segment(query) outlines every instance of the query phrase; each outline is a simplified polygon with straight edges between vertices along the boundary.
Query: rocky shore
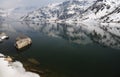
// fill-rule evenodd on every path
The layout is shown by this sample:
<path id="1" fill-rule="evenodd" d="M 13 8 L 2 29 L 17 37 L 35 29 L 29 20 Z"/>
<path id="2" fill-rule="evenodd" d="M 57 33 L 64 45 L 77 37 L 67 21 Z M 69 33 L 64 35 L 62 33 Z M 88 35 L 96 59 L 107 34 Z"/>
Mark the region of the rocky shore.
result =
<path id="1" fill-rule="evenodd" d="M 0 73 L 0 77 L 17 77 L 15 76 L 20 77 L 39 77 L 41 76 L 35 73 L 31 72 L 28 71 L 24 68 L 22 63 L 18 61 L 14 61 L 14 63 L 11 57 L 7 57 L 2 54 L 0 54 L 0 69 L 1 67 L 0 71 L 1 75 Z M 7 73 L 7 74 L 6 75 L 6 73 Z"/>

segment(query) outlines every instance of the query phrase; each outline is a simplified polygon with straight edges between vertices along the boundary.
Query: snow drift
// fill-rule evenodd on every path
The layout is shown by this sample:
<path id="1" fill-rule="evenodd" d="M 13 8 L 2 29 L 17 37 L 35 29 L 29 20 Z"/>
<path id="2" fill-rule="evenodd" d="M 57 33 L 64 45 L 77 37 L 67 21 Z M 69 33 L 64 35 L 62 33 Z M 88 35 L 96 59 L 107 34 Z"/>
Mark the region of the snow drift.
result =
<path id="1" fill-rule="evenodd" d="M 24 68 L 22 64 L 23 63 L 17 62 L 19 61 L 8 63 L 10 62 L 8 62 L 4 60 L 6 58 L 0 58 L 0 77 L 41 77 L 39 75 L 31 72 L 27 72 Z M 1 54 L 0 54 L 0 56 L 5 56 Z M 6 75 L 6 73 L 7 73 L 7 74 Z"/>

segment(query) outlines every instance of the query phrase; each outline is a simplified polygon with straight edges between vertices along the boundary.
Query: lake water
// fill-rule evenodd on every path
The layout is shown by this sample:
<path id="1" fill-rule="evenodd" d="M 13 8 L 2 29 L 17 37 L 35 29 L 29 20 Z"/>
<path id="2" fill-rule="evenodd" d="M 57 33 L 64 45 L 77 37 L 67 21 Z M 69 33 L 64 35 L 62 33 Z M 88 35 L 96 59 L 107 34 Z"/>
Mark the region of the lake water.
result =
<path id="1" fill-rule="evenodd" d="M 22 61 L 24 59 L 26 60 L 30 58 L 35 59 L 40 62 L 40 68 L 49 70 L 50 72 L 47 77 L 97 77 L 118 77 L 120 74 L 120 27 L 118 26 L 112 26 L 108 27 L 108 24 L 102 25 L 95 25 L 89 26 L 81 24 L 77 24 L 71 25 L 52 23 L 39 22 L 2 22 L 0 25 L 0 32 L 4 32 L 7 33 L 10 38 L 8 40 L 4 40 L 0 45 L 0 52 L 6 55 L 15 56 L 18 60 Z M 33 41 L 31 46 L 23 50 L 19 51 L 14 47 L 15 40 L 17 36 L 21 36 L 22 35 L 26 35 L 30 37 L 31 37 L 32 41 Z M 18 58 L 18 57 L 22 57 L 23 58 Z"/>

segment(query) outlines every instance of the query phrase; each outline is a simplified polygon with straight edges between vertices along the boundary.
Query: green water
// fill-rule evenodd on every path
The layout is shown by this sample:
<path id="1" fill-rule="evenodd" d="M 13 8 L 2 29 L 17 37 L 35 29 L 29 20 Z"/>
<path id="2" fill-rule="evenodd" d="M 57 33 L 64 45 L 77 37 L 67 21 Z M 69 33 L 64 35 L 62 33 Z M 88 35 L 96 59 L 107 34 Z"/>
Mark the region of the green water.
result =
<path id="1" fill-rule="evenodd" d="M 33 58 L 40 62 L 40 65 L 39 65 L 42 69 L 46 69 L 50 71 L 52 71 L 47 74 L 47 77 L 118 77 L 120 72 L 120 52 L 119 48 L 113 45 L 114 46 L 110 46 L 103 43 L 101 43 L 98 41 L 100 37 L 93 36 L 88 32 L 84 29 L 80 27 L 75 27 L 75 28 L 69 25 L 61 24 L 56 24 L 36 23 L 29 23 L 11 22 L 7 22 L 9 23 L 3 22 L 5 23 L 1 23 L 0 27 L 0 31 L 2 32 L 6 32 L 10 38 L 8 40 L 4 40 L 1 44 L 0 42 L 0 50 L 3 54 L 12 56 L 21 57 L 23 58 L 19 59 L 19 57 L 18 60 L 22 61 L 22 59 Z M 23 35 L 23 34 L 28 36 L 31 37 L 32 41 L 33 41 L 31 46 L 21 51 L 16 50 L 15 46 L 14 48 L 15 38 L 18 36 Z M 119 36 L 117 36 L 116 39 L 119 39 Z M 117 40 L 118 42 L 119 45 L 119 40 Z"/>

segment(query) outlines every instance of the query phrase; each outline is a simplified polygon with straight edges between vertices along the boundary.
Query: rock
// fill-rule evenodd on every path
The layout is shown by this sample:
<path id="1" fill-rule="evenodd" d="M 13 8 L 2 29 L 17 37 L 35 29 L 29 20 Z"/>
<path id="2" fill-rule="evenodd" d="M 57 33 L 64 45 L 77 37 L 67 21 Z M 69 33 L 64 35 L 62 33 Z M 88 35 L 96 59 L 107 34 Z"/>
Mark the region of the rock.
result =
<path id="1" fill-rule="evenodd" d="M 32 42 L 31 38 L 30 38 L 26 36 L 21 36 L 16 38 L 15 46 L 17 49 L 21 49 L 25 47 L 30 45 Z"/>
<path id="2" fill-rule="evenodd" d="M 40 63 L 40 62 L 33 58 L 28 59 L 29 62 L 33 64 L 39 65 Z"/>
<path id="3" fill-rule="evenodd" d="M 4 58 L 4 60 L 9 62 L 13 62 L 13 61 L 12 57 L 8 56 L 0 56 L 0 58 Z"/>
<path id="4" fill-rule="evenodd" d="M 6 33 L 2 32 L 0 32 L 0 41 L 1 43 L 4 39 L 8 39 L 9 38 Z"/>
<path id="5" fill-rule="evenodd" d="M 8 57 L 4 58 L 5 61 L 12 62 L 13 60 L 10 56 L 6 56 Z"/>
<path id="6" fill-rule="evenodd" d="M 33 69 L 29 69 L 29 71 L 37 73 L 41 75 L 44 75 L 46 73 L 44 71 L 40 70 Z"/>

